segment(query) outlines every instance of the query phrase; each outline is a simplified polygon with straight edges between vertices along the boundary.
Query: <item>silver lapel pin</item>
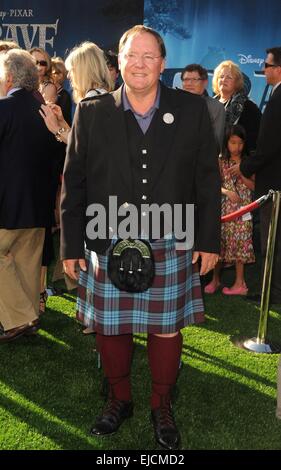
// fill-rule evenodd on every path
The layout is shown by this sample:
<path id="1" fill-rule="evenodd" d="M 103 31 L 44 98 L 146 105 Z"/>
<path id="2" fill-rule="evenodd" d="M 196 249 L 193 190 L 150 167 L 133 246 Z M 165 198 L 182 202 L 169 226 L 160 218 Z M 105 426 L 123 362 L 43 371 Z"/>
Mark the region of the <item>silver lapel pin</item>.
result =
<path id="1" fill-rule="evenodd" d="M 163 116 L 163 121 L 167 124 L 172 124 L 174 122 L 174 118 L 173 114 L 169 113 L 165 113 Z"/>

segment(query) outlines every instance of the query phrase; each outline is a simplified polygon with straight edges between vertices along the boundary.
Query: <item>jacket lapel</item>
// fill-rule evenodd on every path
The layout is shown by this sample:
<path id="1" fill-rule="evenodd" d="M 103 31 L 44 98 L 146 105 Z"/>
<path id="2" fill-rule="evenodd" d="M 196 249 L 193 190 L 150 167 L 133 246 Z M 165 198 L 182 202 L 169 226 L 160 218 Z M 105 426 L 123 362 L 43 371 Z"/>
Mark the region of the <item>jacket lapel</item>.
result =
<path id="1" fill-rule="evenodd" d="M 159 180 L 159 178 L 165 166 L 167 160 L 172 151 L 173 144 L 175 143 L 175 137 L 179 119 L 179 105 L 172 102 L 168 88 L 161 84 L 160 104 L 155 125 L 155 132 L 153 142 L 153 153 L 151 161 L 152 181 L 152 189 Z"/>
<path id="2" fill-rule="evenodd" d="M 133 192 L 132 172 L 126 132 L 126 125 L 122 102 L 122 85 L 120 88 L 112 93 L 113 101 L 113 109 L 111 108 L 108 114 L 108 122 L 109 138 L 111 142 L 111 146 L 114 152 L 116 160 L 115 170 L 116 168 L 116 178 L 119 178 L 122 183 L 129 189 L 131 196 Z"/>

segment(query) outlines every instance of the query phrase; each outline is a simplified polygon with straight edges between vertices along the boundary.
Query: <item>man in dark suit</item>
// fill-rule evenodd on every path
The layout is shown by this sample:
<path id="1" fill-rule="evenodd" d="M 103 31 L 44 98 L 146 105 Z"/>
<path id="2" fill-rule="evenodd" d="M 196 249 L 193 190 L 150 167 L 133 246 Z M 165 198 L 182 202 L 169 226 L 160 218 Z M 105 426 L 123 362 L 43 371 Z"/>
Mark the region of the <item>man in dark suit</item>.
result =
<path id="1" fill-rule="evenodd" d="M 281 47 L 268 48 L 264 66 L 264 71 L 267 83 L 273 87 L 270 98 L 264 111 L 262 116 L 257 144 L 257 153 L 240 164 L 240 169 L 235 166 L 232 171 L 235 174 L 240 171 L 246 177 L 256 174 L 255 187 L 256 198 L 268 193 L 270 189 L 281 191 L 281 82 Z M 279 216 L 279 220 L 276 237 L 271 286 L 271 295 L 270 299 L 271 303 L 281 303 L 281 221 Z M 260 209 L 260 225 L 261 249 L 263 258 L 265 257 L 272 204 L 267 204 Z"/>
<path id="2" fill-rule="evenodd" d="M 41 259 L 45 228 L 50 222 L 51 208 L 50 198 L 48 198 L 51 172 L 52 138 L 39 114 L 40 104 L 33 94 L 38 87 L 38 74 L 34 61 L 28 52 L 14 49 L 0 54 L 0 215 L 0 320 L 1 326 L 0 343 L 14 340 L 25 334 L 29 334 L 38 330 L 38 321 Z"/>
<path id="3" fill-rule="evenodd" d="M 208 74 L 207 69 L 203 68 L 200 64 L 189 64 L 181 71 L 182 88 L 186 91 L 199 95 L 206 100 L 207 105 L 217 144 L 218 154 L 222 151 L 225 129 L 225 112 L 224 105 L 220 101 L 208 96 L 207 90 L 208 82 Z"/>
<path id="4" fill-rule="evenodd" d="M 90 431 L 94 436 L 115 433 L 124 420 L 133 414 L 130 380 L 130 370 L 133 347 L 133 333 L 143 332 L 148 334 L 147 347 L 152 380 L 151 414 L 156 440 L 168 450 L 179 447 L 180 438 L 171 409 L 171 391 L 176 381 L 182 348 L 181 328 L 191 323 L 203 321 L 203 307 L 197 261 L 201 257 L 201 275 L 213 268 L 218 259 L 220 234 L 220 181 L 215 140 L 206 104 L 200 97 L 178 90 L 168 89 L 158 81 L 164 69 L 166 50 L 161 36 L 155 31 L 140 24 L 124 33 L 119 44 L 119 63 L 124 84 L 118 91 L 79 103 L 75 115 L 65 165 L 61 211 L 62 217 L 62 256 L 67 274 L 77 279 L 76 266 L 81 268 L 79 281 L 89 295 L 87 299 L 78 298 L 78 310 L 84 314 L 85 325 L 95 328 L 97 345 L 110 390 L 107 406 Z M 154 256 L 156 273 L 152 285 L 144 292 L 130 292 L 117 289 L 110 281 L 107 270 L 108 248 L 112 248 L 112 235 L 118 231 L 120 216 L 115 225 L 109 195 L 117 198 L 118 215 L 133 206 L 143 222 L 148 216 L 148 205 L 160 207 L 165 204 L 172 208 L 177 204 L 183 208 L 188 204 L 195 204 L 198 221 L 192 261 L 192 248 L 177 251 L 173 230 L 162 224 L 157 239 L 150 233 L 149 240 Z M 107 221 L 96 238 L 90 216 L 94 203 L 105 210 Z M 138 225 L 135 232 L 141 237 L 143 232 Z M 194 221 L 189 217 L 186 221 L 189 228 Z M 128 275 L 133 274 L 133 266 Z"/>

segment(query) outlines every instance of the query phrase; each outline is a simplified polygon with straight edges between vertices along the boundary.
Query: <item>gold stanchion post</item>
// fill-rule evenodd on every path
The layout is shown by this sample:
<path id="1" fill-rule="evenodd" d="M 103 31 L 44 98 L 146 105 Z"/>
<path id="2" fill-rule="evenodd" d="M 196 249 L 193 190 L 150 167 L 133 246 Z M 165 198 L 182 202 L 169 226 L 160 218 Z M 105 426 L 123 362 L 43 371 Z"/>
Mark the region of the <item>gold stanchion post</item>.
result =
<path id="1" fill-rule="evenodd" d="M 271 283 L 272 271 L 274 254 L 275 242 L 280 206 L 280 197 L 281 193 L 278 191 L 271 191 L 273 199 L 271 217 L 269 228 L 265 264 L 264 268 L 262 292 L 260 308 L 260 317 L 257 337 L 246 340 L 241 344 L 239 345 L 250 351 L 258 353 L 281 353 L 281 346 L 271 344 L 266 342 L 266 338 L 268 318 Z"/>

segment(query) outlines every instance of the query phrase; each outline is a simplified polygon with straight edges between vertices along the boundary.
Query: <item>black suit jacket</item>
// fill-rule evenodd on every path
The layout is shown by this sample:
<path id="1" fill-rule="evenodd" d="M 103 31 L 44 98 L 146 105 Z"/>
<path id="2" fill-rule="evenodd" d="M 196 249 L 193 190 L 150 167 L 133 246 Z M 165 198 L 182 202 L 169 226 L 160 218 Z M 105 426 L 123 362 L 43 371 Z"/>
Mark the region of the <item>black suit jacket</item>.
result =
<path id="1" fill-rule="evenodd" d="M 281 190 L 281 85 L 279 85 L 268 102 L 262 116 L 261 121 L 257 145 L 257 151 L 256 155 L 249 157 L 241 163 L 240 168 L 242 173 L 245 177 L 249 177 L 253 174 L 256 174 L 255 191 L 257 197 L 267 193 L 269 189 Z"/>
<path id="2" fill-rule="evenodd" d="M 257 142 L 261 118 L 261 113 L 259 109 L 255 103 L 249 99 L 247 99 L 244 104 L 243 110 L 237 123 L 244 127 L 246 134 L 246 149 L 249 154 L 256 152 Z"/>
<path id="3" fill-rule="evenodd" d="M 93 203 L 99 203 L 107 208 L 109 195 L 116 195 L 118 199 L 118 207 L 122 204 L 134 201 L 134 193 L 131 164 L 127 141 L 125 120 L 123 108 L 121 88 L 112 93 L 85 100 L 77 106 L 66 159 L 62 192 L 61 219 L 62 230 L 61 249 L 62 258 L 84 258 L 84 238 L 88 248 L 99 253 L 104 253 L 111 240 L 90 240 L 84 232 L 87 221 L 85 214 L 87 206 Z M 215 141 L 206 104 L 199 96 L 161 86 L 160 104 L 153 144 L 153 150 L 149 167 L 150 174 L 152 202 L 161 205 L 165 203 L 174 204 L 196 204 L 197 208 L 198 229 L 196 236 L 196 249 L 208 252 L 219 252 L 220 228 L 220 182 Z M 162 117 L 167 113 L 174 117 L 173 123 L 167 124 Z"/>
<path id="4" fill-rule="evenodd" d="M 62 88 L 61 88 L 59 92 L 58 93 L 56 104 L 60 106 L 63 114 L 64 118 L 69 125 L 70 126 L 71 126 L 72 120 L 72 100 L 70 95 L 68 91 Z"/>
<path id="5" fill-rule="evenodd" d="M 39 113 L 40 104 L 31 92 L 21 89 L 11 95 L 0 100 L 0 228 L 11 229 L 45 227 L 49 225 L 52 211 L 50 196 L 51 167 L 54 137 L 47 129 L 43 120 Z"/>

